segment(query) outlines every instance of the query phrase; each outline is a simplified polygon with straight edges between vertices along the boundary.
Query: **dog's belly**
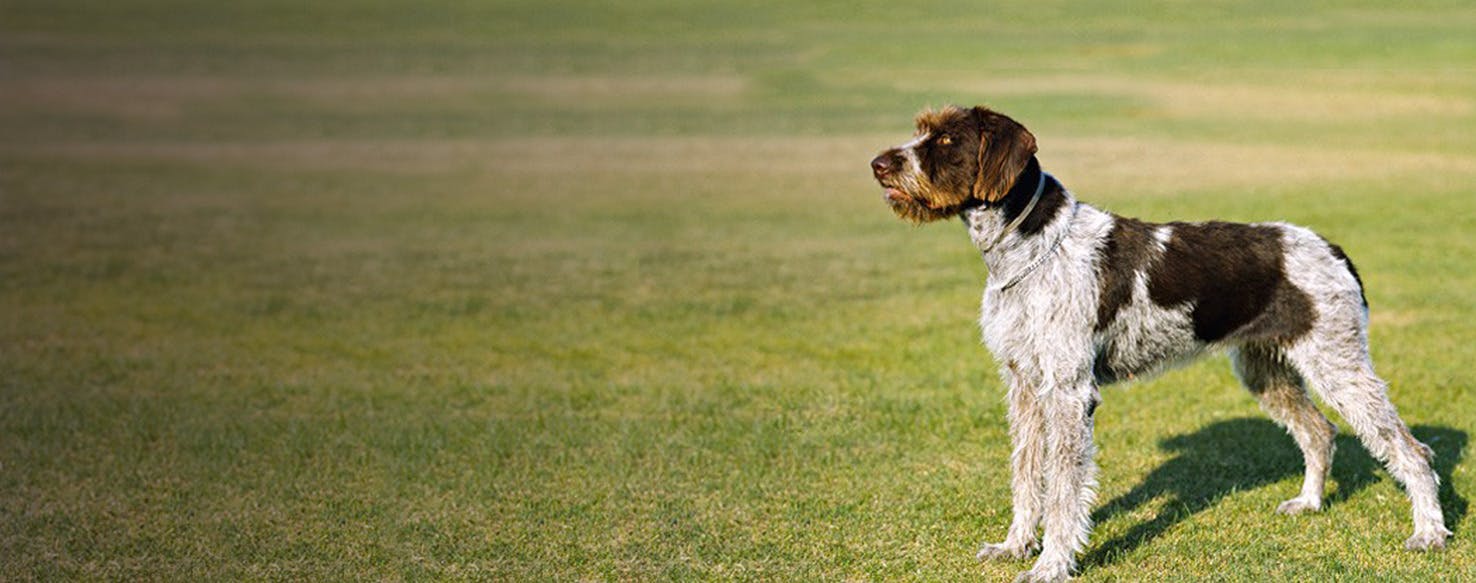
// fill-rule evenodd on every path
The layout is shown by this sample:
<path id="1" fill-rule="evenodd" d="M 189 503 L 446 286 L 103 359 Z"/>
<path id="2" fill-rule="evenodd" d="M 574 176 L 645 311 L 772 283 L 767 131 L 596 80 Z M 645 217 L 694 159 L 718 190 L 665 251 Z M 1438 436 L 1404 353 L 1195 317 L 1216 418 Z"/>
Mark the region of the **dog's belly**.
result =
<path id="1" fill-rule="evenodd" d="M 1164 308 L 1145 302 L 1136 302 L 1125 308 L 1111 324 L 1097 333 L 1094 339 L 1095 351 L 1093 372 L 1098 384 L 1108 384 L 1121 380 L 1153 375 L 1191 360 L 1202 352 L 1206 345 L 1195 337 L 1190 307 Z"/>

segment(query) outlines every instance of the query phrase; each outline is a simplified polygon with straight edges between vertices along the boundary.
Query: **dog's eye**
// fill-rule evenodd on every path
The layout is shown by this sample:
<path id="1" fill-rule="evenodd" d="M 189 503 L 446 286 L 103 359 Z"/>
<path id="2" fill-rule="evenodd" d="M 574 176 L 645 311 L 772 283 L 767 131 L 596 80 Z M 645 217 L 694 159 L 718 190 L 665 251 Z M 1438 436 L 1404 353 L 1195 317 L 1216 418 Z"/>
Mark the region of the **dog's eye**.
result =
<path id="1" fill-rule="evenodd" d="M 944 135 L 938 139 L 937 143 L 943 146 L 947 146 L 952 144 L 952 140 L 950 136 Z"/>

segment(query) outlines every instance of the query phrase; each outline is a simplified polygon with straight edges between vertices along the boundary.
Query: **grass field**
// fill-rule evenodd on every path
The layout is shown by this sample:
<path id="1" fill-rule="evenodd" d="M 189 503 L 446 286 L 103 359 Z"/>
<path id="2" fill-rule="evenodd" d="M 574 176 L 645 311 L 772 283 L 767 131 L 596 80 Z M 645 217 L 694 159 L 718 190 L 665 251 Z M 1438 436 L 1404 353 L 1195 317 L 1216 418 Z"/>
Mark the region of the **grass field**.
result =
<path id="1" fill-rule="evenodd" d="M 1101 495 L 1082 580 L 1476 580 L 1476 451 L 1476 195 L 1476 8 L 1469 2 L 1343 3 L 1052 2 L 983 7 L 963 2 L 389 2 L 6 0 L 0 7 L 0 579 L 220 580 L 225 579 L 833 579 L 1004 580 L 1027 564 L 975 564 L 978 543 L 1001 538 L 1010 518 L 1003 394 L 974 322 L 986 270 L 956 223 L 911 228 L 886 210 L 865 166 L 872 153 L 909 135 L 911 114 L 925 105 L 990 103 L 1033 128 L 1046 166 L 1090 203 L 1147 219 L 1285 220 L 1311 226 L 1349 250 L 1368 284 L 1375 360 L 1405 418 L 1437 452 L 1446 522 L 1457 532 L 1446 552 L 1418 556 L 1398 550 L 1410 527 L 1404 494 L 1345 430 L 1324 513 L 1288 519 L 1271 511 L 1299 488 L 1300 454 L 1238 386 L 1221 355 L 1147 382 L 1107 390 L 1097 418 Z"/>

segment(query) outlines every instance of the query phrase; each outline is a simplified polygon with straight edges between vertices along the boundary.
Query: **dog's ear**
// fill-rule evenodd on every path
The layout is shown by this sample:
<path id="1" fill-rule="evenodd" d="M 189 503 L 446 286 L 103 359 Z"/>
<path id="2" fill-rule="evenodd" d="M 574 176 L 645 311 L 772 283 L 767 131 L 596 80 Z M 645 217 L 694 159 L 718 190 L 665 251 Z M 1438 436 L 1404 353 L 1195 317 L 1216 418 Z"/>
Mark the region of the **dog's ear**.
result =
<path id="1" fill-rule="evenodd" d="M 977 173 L 973 190 L 974 197 L 991 204 L 999 201 L 1009 192 L 1019 174 L 1024 170 L 1037 149 L 1035 137 L 1023 126 L 1009 117 L 981 106 L 973 108 L 972 112 L 978 121 L 980 136 Z"/>

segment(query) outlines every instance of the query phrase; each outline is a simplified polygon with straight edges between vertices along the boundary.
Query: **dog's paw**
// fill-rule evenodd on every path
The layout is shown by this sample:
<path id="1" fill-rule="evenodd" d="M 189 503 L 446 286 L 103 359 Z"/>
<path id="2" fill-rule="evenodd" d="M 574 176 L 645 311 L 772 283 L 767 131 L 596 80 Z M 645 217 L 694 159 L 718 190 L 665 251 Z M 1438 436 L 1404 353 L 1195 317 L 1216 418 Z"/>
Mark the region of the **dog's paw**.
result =
<path id="1" fill-rule="evenodd" d="M 1280 514 L 1289 515 L 1295 515 L 1307 512 L 1316 512 L 1321 510 L 1321 501 L 1317 499 L 1311 499 L 1299 497 L 1282 502 L 1275 511 Z"/>
<path id="2" fill-rule="evenodd" d="M 1031 570 L 1020 573 L 1015 579 L 1015 583 L 1059 583 L 1067 581 L 1070 577 L 1069 568 L 1065 565 L 1045 565 L 1037 564 Z"/>
<path id="3" fill-rule="evenodd" d="M 1423 532 L 1417 532 L 1405 541 L 1404 545 L 1405 549 L 1412 551 L 1432 551 L 1442 549 L 1445 547 L 1447 537 L 1451 536 L 1451 532 L 1443 527 L 1436 530 L 1431 530 Z"/>
<path id="4" fill-rule="evenodd" d="M 991 543 L 983 545 L 976 555 L 976 559 L 980 561 L 1011 560 L 1019 560 L 1027 558 L 1038 549 L 1037 543 L 1031 542 L 1016 544 L 1007 541 L 1000 543 Z"/>

